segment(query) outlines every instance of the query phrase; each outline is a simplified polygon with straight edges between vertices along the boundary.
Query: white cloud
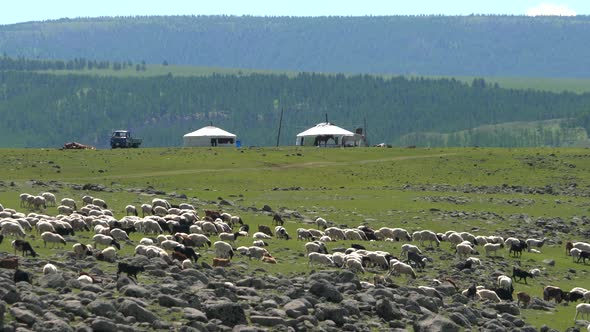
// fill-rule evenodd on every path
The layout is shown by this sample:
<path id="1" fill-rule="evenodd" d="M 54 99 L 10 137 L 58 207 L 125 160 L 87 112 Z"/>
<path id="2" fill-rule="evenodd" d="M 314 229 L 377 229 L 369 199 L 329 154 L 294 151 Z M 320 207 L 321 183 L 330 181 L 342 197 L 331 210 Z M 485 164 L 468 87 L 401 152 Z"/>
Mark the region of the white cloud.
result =
<path id="1" fill-rule="evenodd" d="M 531 16 L 576 16 L 576 12 L 570 8 L 566 5 L 562 5 L 549 3 L 542 3 L 537 6 L 527 9 L 526 15 Z"/>

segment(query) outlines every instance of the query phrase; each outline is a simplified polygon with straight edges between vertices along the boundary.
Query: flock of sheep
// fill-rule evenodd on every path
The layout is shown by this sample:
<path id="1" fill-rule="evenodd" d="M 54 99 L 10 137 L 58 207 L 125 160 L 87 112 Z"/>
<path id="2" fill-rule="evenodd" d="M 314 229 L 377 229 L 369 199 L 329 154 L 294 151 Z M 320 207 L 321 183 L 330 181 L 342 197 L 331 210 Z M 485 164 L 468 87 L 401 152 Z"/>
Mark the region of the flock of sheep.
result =
<path id="1" fill-rule="evenodd" d="M 72 247 L 71 256 L 80 259 L 90 254 L 106 262 L 116 262 L 121 243 L 130 244 L 129 233 L 133 232 L 144 233 L 143 237 L 135 247 L 135 254 L 149 257 L 160 257 L 173 264 L 176 259 L 182 268 L 191 268 L 201 256 L 195 249 L 208 246 L 215 250 L 212 266 L 228 266 L 236 254 L 271 264 L 277 264 L 277 259 L 268 250 L 266 240 L 273 238 L 291 240 L 280 215 L 273 216 L 274 235 L 270 227 L 262 225 L 251 236 L 253 241 L 251 246 L 233 247 L 238 237 L 250 237 L 250 227 L 238 216 L 205 209 L 205 215 L 200 216 L 192 205 L 185 203 L 175 206 L 160 198 L 153 199 L 151 203 L 140 205 L 141 217 L 136 206 L 129 205 L 125 208 L 126 216 L 120 219 L 115 218 L 104 200 L 85 195 L 79 210 L 75 199 L 63 198 L 57 207 L 58 215 L 54 216 L 33 212 L 26 214 L 0 206 L 0 242 L 6 237 L 13 237 L 11 244 L 15 251 L 36 256 L 34 249 L 25 239 L 28 232 L 35 232 L 43 239 L 44 246 L 66 246 L 68 237 L 80 231 L 93 231 L 92 243 L 75 243 Z M 499 236 L 475 236 L 468 232 L 454 232 L 436 233 L 429 230 L 416 231 L 411 234 L 403 228 L 384 227 L 374 230 L 367 226 L 343 229 L 331 226 L 324 218 L 316 218 L 316 228 L 297 228 L 296 240 L 306 242 L 303 246 L 310 266 L 324 266 L 346 268 L 359 273 L 365 273 L 368 267 L 388 272 L 383 275 L 377 273 L 373 279 L 373 283 L 363 282 L 364 286 L 370 287 L 385 283 L 391 275 L 404 275 L 415 279 L 420 271 L 427 267 L 432 258 L 425 256 L 421 248 L 439 247 L 441 242 L 449 242 L 461 261 L 459 269 L 476 267 L 482 261 L 473 255 L 479 254 L 478 249 L 483 249 L 486 256 L 495 255 L 504 247 L 512 255 L 519 257 L 524 252 L 540 252 L 547 239 L 531 239 L 503 238 Z M 496 289 L 489 289 L 474 285 L 463 291 L 464 295 L 496 302 L 512 298 L 513 280 L 540 275 L 541 269 L 525 271 L 515 267 L 512 276 L 502 275 L 497 277 Z M 575 301 L 579 299 L 590 302 L 590 291 L 577 287 L 566 293 L 557 287 L 547 286 L 544 290 L 544 299 Z M 20 194 L 20 207 L 40 211 L 48 206 L 57 206 L 57 200 L 54 194 L 48 192 L 38 195 Z M 362 246 L 361 241 L 380 241 L 409 242 L 402 244 L 399 256 L 385 251 L 371 251 Z M 576 259 L 586 261 L 590 252 L 590 244 L 581 241 L 567 244 L 566 253 Z M 0 267 L 15 268 L 15 281 L 31 281 L 26 272 L 18 270 L 18 260 L 13 257 L 0 261 Z M 334 248 L 330 254 L 325 244 L 338 241 L 357 241 L 349 248 Z M 590 316 L 590 304 L 582 303 L 577 305 L 575 319 L 581 314 L 582 318 Z M 520 291 L 517 295 L 518 303 L 526 305 L 531 301 L 530 295 Z M 118 272 L 136 273 L 141 271 L 140 267 L 122 266 L 120 262 Z M 429 296 L 441 296 L 433 287 L 419 286 Z M 44 274 L 57 272 L 57 268 L 50 263 L 43 267 Z M 80 281 L 90 283 L 94 281 L 92 276 L 81 274 Z M 434 282 L 450 282 L 455 286 L 454 281 L 447 279 Z"/>

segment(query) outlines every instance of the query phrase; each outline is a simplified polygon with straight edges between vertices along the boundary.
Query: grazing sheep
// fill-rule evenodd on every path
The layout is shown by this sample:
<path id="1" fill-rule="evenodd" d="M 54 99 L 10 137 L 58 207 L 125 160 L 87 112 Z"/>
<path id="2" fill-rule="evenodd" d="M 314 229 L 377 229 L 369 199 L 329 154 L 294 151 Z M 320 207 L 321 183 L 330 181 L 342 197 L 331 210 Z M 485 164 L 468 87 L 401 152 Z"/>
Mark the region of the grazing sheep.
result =
<path id="1" fill-rule="evenodd" d="M 35 227 L 37 228 L 37 234 L 40 234 L 44 232 L 50 232 L 55 233 L 55 229 L 53 225 L 50 223 L 46 221 L 41 221 L 37 223 Z"/>
<path id="2" fill-rule="evenodd" d="M 219 234 L 219 232 L 214 223 L 207 221 L 203 221 L 200 226 L 202 230 L 203 233 L 207 235 L 215 234 L 215 235 Z"/>
<path id="3" fill-rule="evenodd" d="M 165 240 L 160 243 L 160 247 L 165 250 L 172 250 L 176 247 L 180 245 L 180 243 L 176 241 L 172 240 Z"/>
<path id="4" fill-rule="evenodd" d="M 34 197 L 33 196 L 27 193 L 23 193 L 19 195 L 20 201 L 20 207 L 28 207 L 29 205 L 29 203 L 30 197 Z"/>
<path id="5" fill-rule="evenodd" d="M 408 252 L 412 252 L 420 254 L 422 254 L 421 250 L 416 246 L 414 245 L 409 244 L 405 244 L 401 246 L 401 252 L 400 257 L 408 256 L 407 255 Z"/>
<path id="6" fill-rule="evenodd" d="M 577 248 L 572 248 L 569 253 L 572 258 L 572 261 L 576 262 L 576 257 L 579 260 L 582 252 L 583 251 Z"/>
<path id="7" fill-rule="evenodd" d="M 321 229 L 319 228 L 326 230 L 328 227 L 327 221 L 323 218 L 319 217 L 317 218 L 316 218 L 315 222 L 317 226 L 317 229 Z"/>
<path id="8" fill-rule="evenodd" d="M 93 203 L 92 202 L 94 198 L 94 197 L 88 195 L 84 195 L 82 198 L 82 201 L 84 205 L 88 205 Z"/>
<path id="9" fill-rule="evenodd" d="M 332 239 L 337 240 L 345 240 L 346 238 L 346 236 L 343 230 L 339 228 L 335 227 L 330 227 L 324 230 L 325 235 L 327 235 L 331 237 Z M 310 232 L 312 231 L 310 230 L 309 230 Z"/>
<path id="10" fill-rule="evenodd" d="M 485 289 L 479 289 L 481 290 L 477 290 L 477 294 L 480 299 L 486 299 L 496 303 L 500 303 L 501 301 L 502 300 L 498 297 L 497 293 L 491 290 Z"/>
<path id="11" fill-rule="evenodd" d="M 488 243 L 484 245 L 484 249 L 486 252 L 486 256 L 490 256 L 490 253 L 494 252 L 494 256 L 496 256 L 499 249 L 504 247 L 504 243 Z"/>
<path id="12" fill-rule="evenodd" d="M 10 236 L 20 237 L 24 238 L 26 235 L 25 231 L 19 223 L 14 221 L 8 221 L 10 222 L 5 222 L 1 224 L 2 231 L 1 229 L 1 234 L 5 236 L 12 235 Z"/>
<path id="13" fill-rule="evenodd" d="M 498 286 L 504 289 L 509 290 L 513 287 L 512 284 L 512 278 L 505 275 L 501 275 L 497 277 Z"/>
<path id="14" fill-rule="evenodd" d="M 223 233 L 219 233 L 219 239 L 222 241 L 230 242 L 234 243 L 241 234 L 238 232 L 233 233 L 229 233 L 221 232 Z"/>
<path id="15" fill-rule="evenodd" d="M 541 240 L 540 240 L 529 238 L 530 239 L 526 239 L 525 242 L 527 245 L 528 251 L 530 252 L 533 247 L 536 248 L 541 248 L 544 244 L 546 240 L 546 238 L 544 238 Z"/>
<path id="16" fill-rule="evenodd" d="M 108 247 L 104 249 L 97 255 L 97 260 L 99 260 L 113 263 L 116 261 L 117 253 L 116 249 L 113 247 Z"/>
<path id="17" fill-rule="evenodd" d="M 313 252 L 328 254 L 327 248 L 323 242 L 315 241 L 311 242 L 307 242 L 305 245 L 306 252 L 308 255 Z"/>
<path id="18" fill-rule="evenodd" d="M 27 272 L 17 269 L 14 274 L 13 279 L 15 283 L 22 282 L 24 281 L 30 283 L 28 284 L 32 284 L 33 274 L 29 272 Z"/>
<path id="19" fill-rule="evenodd" d="M 392 231 L 393 236 L 392 238 L 397 241 L 401 241 L 403 240 L 407 241 L 411 241 L 411 237 L 408 231 L 402 228 L 393 228 Z"/>
<path id="20" fill-rule="evenodd" d="M 529 272 L 533 277 L 540 276 L 541 274 L 541 270 L 537 268 L 533 268 L 535 269 L 531 269 Z"/>
<path id="21" fill-rule="evenodd" d="M 581 250 L 582 251 L 590 252 L 590 244 L 585 242 L 574 242 L 573 244 L 573 248 L 576 248 Z"/>
<path id="22" fill-rule="evenodd" d="M 458 244 L 456 247 L 456 252 L 459 257 L 467 256 L 471 254 L 477 254 L 477 252 L 472 246 L 465 244 Z"/>
<path id="23" fill-rule="evenodd" d="M 274 225 L 279 225 L 283 226 L 284 225 L 284 221 L 281 215 L 277 213 L 276 212 L 273 216 L 272 223 Z"/>
<path id="24" fill-rule="evenodd" d="M 429 241 L 429 247 L 433 249 L 433 242 L 437 244 L 436 245 L 438 248 L 440 245 L 440 240 L 437 235 L 437 234 L 429 230 L 423 230 L 421 233 L 421 244 L 422 246 L 423 242 Z"/>
<path id="25" fill-rule="evenodd" d="M 154 208 L 158 206 L 168 209 L 172 208 L 172 206 L 167 200 L 159 198 L 155 198 L 152 200 L 152 204 L 151 204 Z"/>
<path id="26" fill-rule="evenodd" d="M 202 234 L 188 234 L 187 237 L 192 243 L 194 247 L 205 247 L 205 245 L 211 247 L 211 242 L 209 238 L 206 235 Z"/>
<path id="27" fill-rule="evenodd" d="M 361 231 L 357 229 L 348 229 L 344 231 L 346 240 L 359 241 L 367 240 L 366 235 Z"/>
<path id="28" fill-rule="evenodd" d="M 260 239 L 272 239 L 272 237 L 262 232 L 257 232 L 253 234 L 253 238 Z"/>
<path id="29" fill-rule="evenodd" d="M 360 259 L 350 258 L 345 261 L 345 266 L 354 272 L 359 272 L 364 274 L 365 272 L 364 267 L 363 269 L 362 260 Z"/>
<path id="30" fill-rule="evenodd" d="M 101 234 L 97 234 L 93 236 L 94 247 L 98 248 L 98 244 L 106 246 L 114 245 L 113 246 L 120 250 L 120 244 L 114 239 L 110 236 L 105 235 Z"/>
<path id="31" fill-rule="evenodd" d="M 275 229 L 275 235 L 278 239 L 282 239 L 289 240 L 290 238 L 290 237 L 286 230 L 283 226 L 276 226 Z"/>
<path id="32" fill-rule="evenodd" d="M 136 207 L 133 205 L 128 205 L 125 207 L 126 215 L 131 215 L 138 216 L 138 212 Z"/>
<path id="33" fill-rule="evenodd" d="M 45 198 L 46 203 L 50 206 L 56 206 L 56 197 L 53 193 L 47 192 L 45 192 L 40 195 Z"/>
<path id="34" fill-rule="evenodd" d="M 85 256 L 91 256 L 92 254 L 92 246 L 79 243 L 75 243 L 72 247 L 76 257 L 78 258 L 82 258 Z"/>
<path id="35" fill-rule="evenodd" d="M 186 259 L 182 261 L 181 266 L 183 270 L 191 268 L 195 267 L 194 266 L 193 262 L 189 259 Z"/>
<path id="36" fill-rule="evenodd" d="M 70 208 L 73 210 L 77 210 L 77 206 L 75 200 L 74 200 L 70 198 L 63 198 L 60 202 L 60 206 L 65 206 Z"/>
<path id="37" fill-rule="evenodd" d="M 151 215 L 152 213 L 152 206 L 148 204 L 142 204 L 140 208 L 141 208 L 142 212 L 142 217 L 145 217 L 146 214 Z"/>
<path id="38" fill-rule="evenodd" d="M 27 252 L 31 254 L 32 258 L 37 256 L 37 254 L 33 249 L 29 242 L 22 240 L 18 239 L 11 241 L 11 245 L 15 250 L 15 255 L 17 251 L 18 250 L 22 251 L 23 256 L 27 257 Z"/>
<path id="39" fill-rule="evenodd" d="M 451 232 L 447 237 L 447 239 L 451 244 L 456 246 L 464 241 L 460 234 L 455 232 Z"/>
<path id="40" fill-rule="evenodd" d="M 229 259 L 233 258 L 234 252 L 233 254 L 233 249 L 229 243 L 222 241 L 216 241 L 213 245 L 215 249 L 216 257 L 219 258 L 229 258 Z"/>
<path id="41" fill-rule="evenodd" d="M 529 304 L 531 300 L 531 296 L 525 292 L 518 292 L 517 295 L 517 300 L 518 298 L 517 305 L 518 306 L 520 307 L 520 303 L 522 302 L 525 309 Z"/>
<path id="42" fill-rule="evenodd" d="M 390 263 L 390 270 L 386 276 L 393 275 L 391 274 L 396 275 L 405 274 L 413 279 L 416 279 L 416 274 L 412 267 L 409 265 L 402 262 L 396 260 L 394 263 Z"/>
<path id="43" fill-rule="evenodd" d="M 332 255 L 315 252 L 310 252 L 308 255 L 308 264 L 310 267 L 314 265 L 316 263 L 321 265 L 334 266 L 335 264 L 331 256 Z"/>
<path id="44" fill-rule="evenodd" d="M 196 263 L 201 256 L 198 252 L 197 254 L 192 247 L 184 246 L 180 245 L 178 246 L 173 248 L 174 252 L 177 252 L 182 254 L 187 258 L 195 262 Z"/>
<path id="45" fill-rule="evenodd" d="M 155 215 L 163 217 L 164 216 L 168 215 L 168 211 L 166 208 L 159 206 L 154 206 L 152 209 L 152 214 Z"/>
<path id="46" fill-rule="evenodd" d="M 576 305 L 576 314 L 574 318 L 574 321 L 577 320 L 578 314 L 582 313 L 581 318 L 583 319 L 585 315 L 587 319 L 590 318 L 590 304 L 583 303 Z"/>
<path id="47" fill-rule="evenodd" d="M 101 199 L 95 198 L 92 200 L 92 204 L 97 206 L 103 209 L 107 209 L 108 207 L 105 201 Z"/>
<path id="48" fill-rule="evenodd" d="M 265 249 L 260 247 L 254 246 L 252 246 L 247 248 L 247 252 L 246 255 L 249 256 L 250 259 L 254 258 L 256 259 L 260 259 L 265 256 L 267 255 L 270 256 L 270 253 Z"/>
<path id="49" fill-rule="evenodd" d="M 259 247 L 263 247 L 268 246 L 268 243 L 261 240 L 255 240 L 254 242 L 253 240 L 253 245 Z"/>
<path id="50" fill-rule="evenodd" d="M 66 243 L 66 242 L 64 238 L 60 235 L 55 233 L 47 232 L 45 232 L 41 234 L 41 238 L 42 238 L 44 243 L 44 247 L 46 247 L 47 242 L 53 243 L 52 248 L 54 247 L 56 243 L 60 243 L 64 245 L 65 247 Z"/>
<path id="51" fill-rule="evenodd" d="M 277 264 L 277 262 L 275 258 L 271 256 L 266 255 L 262 257 L 261 261 L 265 263 L 272 264 Z"/>
<path id="52" fill-rule="evenodd" d="M 58 270 L 56 266 L 52 264 L 48 263 L 43 267 L 43 274 L 45 275 L 50 274 L 54 274 L 58 272 Z"/>
<path id="53" fill-rule="evenodd" d="M 128 235 L 124 230 L 117 228 L 110 230 L 110 236 L 119 241 L 124 241 L 129 240 L 129 236 Z"/>

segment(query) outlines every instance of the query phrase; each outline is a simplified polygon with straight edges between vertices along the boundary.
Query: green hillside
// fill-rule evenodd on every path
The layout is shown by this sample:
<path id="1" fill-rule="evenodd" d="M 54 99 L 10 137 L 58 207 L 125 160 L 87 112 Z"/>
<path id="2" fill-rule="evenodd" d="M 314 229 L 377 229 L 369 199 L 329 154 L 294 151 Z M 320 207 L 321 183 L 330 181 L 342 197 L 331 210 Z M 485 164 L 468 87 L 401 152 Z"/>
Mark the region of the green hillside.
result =
<path id="1" fill-rule="evenodd" d="M 139 17 L 111 17 L 68 19 L 42 22 L 32 22 L 0 26 L 0 53 L 30 58 L 57 59 L 89 58 L 105 61 L 127 61 L 160 64 L 166 60 L 169 64 L 227 68 L 240 68 L 287 71 L 367 73 L 422 76 L 429 75 L 495 77 L 542 77 L 589 78 L 590 70 L 587 60 L 590 56 L 590 45 L 586 42 L 590 31 L 590 17 L 458 16 L 289 17 L 213 16 L 143 16 Z"/>
<path id="2" fill-rule="evenodd" d="M 106 148 L 111 130 L 123 128 L 131 129 L 144 138 L 144 146 L 181 146 L 182 135 L 212 123 L 237 134 L 245 145 L 267 146 L 275 144 L 280 111 L 284 110 L 281 145 L 293 145 L 296 134 L 324 120 L 327 113 L 331 122 L 350 130 L 363 126 L 366 120 L 369 140 L 374 143 L 390 143 L 409 133 L 449 133 L 492 124 L 559 119 L 572 119 L 561 127 L 574 132 L 590 128 L 590 94 L 556 93 L 529 90 L 504 89 L 477 78 L 469 84 L 453 79 L 436 79 L 395 77 L 389 78 L 367 75 L 350 76 L 302 73 L 290 76 L 253 74 L 192 76 L 178 77 L 173 75 L 134 77 L 41 74 L 23 71 L 0 71 L 0 110 L 3 120 L 0 124 L 0 146 L 5 147 L 58 147 L 71 140 Z M 531 146 L 544 145 L 558 146 L 570 140 L 559 134 L 550 143 L 522 139 L 521 144 Z M 480 145 L 502 146 L 500 138 Z M 419 141 L 404 140 L 405 145 L 419 145 Z"/>

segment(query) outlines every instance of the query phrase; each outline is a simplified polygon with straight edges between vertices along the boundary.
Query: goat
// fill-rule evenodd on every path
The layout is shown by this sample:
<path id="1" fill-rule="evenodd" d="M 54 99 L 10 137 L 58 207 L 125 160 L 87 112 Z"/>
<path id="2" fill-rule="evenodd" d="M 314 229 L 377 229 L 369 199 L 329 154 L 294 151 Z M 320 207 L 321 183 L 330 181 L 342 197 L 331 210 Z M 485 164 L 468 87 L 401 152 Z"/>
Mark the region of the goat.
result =
<path id="1" fill-rule="evenodd" d="M 145 270 L 143 266 L 136 266 L 122 262 L 119 262 L 118 265 L 117 273 L 116 274 L 118 279 L 120 273 L 125 273 L 127 274 L 129 278 L 134 277 L 137 279 L 137 274 L 140 272 L 144 272 Z"/>
<path id="2" fill-rule="evenodd" d="M 273 225 L 278 225 L 282 226 L 284 225 L 284 221 L 281 216 L 277 213 L 274 213 L 272 221 Z"/>
<path id="3" fill-rule="evenodd" d="M 214 259 L 213 257 L 212 266 L 215 267 L 225 267 L 230 265 L 231 263 L 230 259 L 220 258 L 215 257 Z"/>
<path id="4" fill-rule="evenodd" d="M 525 292 L 518 292 L 517 295 L 518 302 L 517 300 L 517 306 L 520 306 L 521 301 L 526 309 L 528 306 L 531 300 L 531 296 Z"/>
<path id="5" fill-rule="evenodd" d="M 15 250 L 15 255 L 17 250 L 18 250 L 22 251 L 22 255 L 26 257 L 27 252 L 33 257 L 37 257 L 37 254 L 33 249 L 29 242 L 22 240 L 17 239 L 12 241 L 11 245 Z"/>
<path id="6" fill-rule="evenodd" d="M 522 243 L 518 242 L 520 243 L 512 243 L 510 248 L 509 251 L 509 255 L 512 253 L 514 257 L 521 257 L 523 249 L 527 247 L 522 247 Z"/>
<path id="7" fill-rule="evenodd" d="M 574 248 L 573 243 L 568 241 L 566 244 L 565 248 L 566 254 L 566 256 L 570 255 L 570 250 Z"/>
<path id="8" fill-rule="evenodd" d="M 531 251 L 532 247 L 541 248 L 544 244 L 546 240 L 546 238 L 544 238 L 541 240 L 539 240 L 530 238 L 525 241 L 526 245 L 527 243 L 528 251 Z"/>
<path id="9" fill-rule="evenodd" d="M 534 277 L 532 273 L 529 272 L 516 267 L 513 267 L 513 273 L 512 277 L 516 283 L 516 277 L 520 278 L 519 279 L 519 281 L 523 279 L 524 279 L 526 285 L 527 283 L 526 278 L 532 278 Z"/>
<path id="10" fill-rule="evenodd" d="M 578 264 L 581 258 L 583 260 L 583 264 L 586 264 L 586 259 L 590 259 L 590 252 L 586 251 L 581 251 L 577 260 Z"/>
<path id="11" fill-rule="evenodd" d="M 422 269 L 425 267 L 427 259 L 426 257 L 412 251 L 407 252 L 407 259 L 406 263 L 410 264 L 410 265 L 414 264 L 417 268 Z"/>
<path id="12" fill-rule="evenodd" d="M 261 258 L 262 262 L 272 264 L 277 264 L 277 262 L 275 258 L 271 256 L 267 255 L 266 255 Z"/>
<path id="13" fill-rule="evenodd" d="M 569 292 L 565 292 L 560 289 L 559 287 L 551 286 L 546 286 L 543 290 L 543 298 L 545 301 L 549 301 L 554 298 L 556 303 L 561 303 L 562 300 L 569 301 Z"/>
<path id="14" fill-rule="evenodd" d="M 585 315 L 587 318 L 587 320 L 590 316 L 590 304 L 583 303 L 576 305 L 576 314 L 574 318 L 574 322 L 577 318 L 579 313 L 583 314 L 581 315 L 582 319 L 583 319 Z"/>
<path id="15" fill-rule="evenodd" d="M 196 263 L 201 256 L 200 254 L 195 252 L 193 248 L 185 246 L 177 246 L 173 248 L 174 252 L 182 253 L 185 257 L 185 259 L 187 258 L 195 262 Z"/>

